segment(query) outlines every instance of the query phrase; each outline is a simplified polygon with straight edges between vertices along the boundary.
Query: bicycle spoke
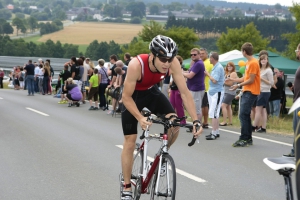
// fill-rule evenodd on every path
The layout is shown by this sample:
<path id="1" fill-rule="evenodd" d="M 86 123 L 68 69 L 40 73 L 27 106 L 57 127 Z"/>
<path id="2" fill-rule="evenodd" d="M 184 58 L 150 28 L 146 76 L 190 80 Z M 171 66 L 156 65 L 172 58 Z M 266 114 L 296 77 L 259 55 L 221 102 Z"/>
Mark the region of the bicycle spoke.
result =
<path id="1" fill-rule="evenodd" d="M 176 190 L 176 173 L 175 164 L 172 158 L 169 154 L 165 154 L 167 155 L 163 155 L 161 170 L 162 171 L 158 172 L 158 166 L 157 168 L 155 176 L 153 182 L 151 190 L 151 200 L 167 200 L 165 199 L 175 200 Z M 155 191 L 157 187 L 157 192 L 155 192 Z"/>

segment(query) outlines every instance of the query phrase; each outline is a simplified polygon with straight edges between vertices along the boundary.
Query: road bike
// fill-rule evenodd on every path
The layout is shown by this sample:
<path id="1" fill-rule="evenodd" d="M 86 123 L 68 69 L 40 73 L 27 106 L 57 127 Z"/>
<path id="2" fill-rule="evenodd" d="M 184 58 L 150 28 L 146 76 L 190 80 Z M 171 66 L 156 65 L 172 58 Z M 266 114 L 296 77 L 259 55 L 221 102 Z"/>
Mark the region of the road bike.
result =
<path id="1" fill-rule="evenodd" d="M 272 169 L 278 171 L 278 173 L 284 177 L 286 195 L 286 199 L 289 200 L 293 200 L 293 194 L 291 178 L 291 173 L 295 171 L 296 169 L 296 184 L 297 196 L 299 200 L 300 200 L 300 167 L 299 169 L 300 161 L 300 134 L 296 134 L 295 137 L 294 147 L 295 151 L 295 158 L 291 157 L 266 158 L 263 160 L 265 164 L 269 166 Z M 289 114 L 293 112 L 297 112 L 297 109 L 300 108 L 300 98 L 298 98 L 293 104 L 291 108 L 290 109 Z M 299 133 L 300 124 L 300 120 L 299 120 L 296 128 L 296 132 L 294 133 Z M 296 115 L 296 116 L 300 117 L 300 110 Z"/>
<path id="2" fill-rule="evenodd" d="M 131 177 L 131 183 L 133 198 L 135 200 L 139 200 L 142 194 L 150 194 L 150 199 L 153 200 L 166 199 L 175 200 L 176 192 L 176 172 L 175 163 L 172 157 L 168 152 L 168 137 L 173 137 L 170 135 L 168 135 L 168 130 L 171 128 L 180 126 L 180 121 L 187 117 L 178 118 L 177 116 L 173 115 L 169 117 L 161 116 L 157 120 L 151 113 L 148 109 L 144 108 L 142 111 L 143 115 L 148 118 L 148 121 L 152 121 L 152 123 L 164 125 L 164 132 L 160 134 L 155 134 L 153 135 L 149 134 L 149 126 L 144 130 L 142 135 L 139 139 L 143 140 L 142 144 L 136 144 L 134 155 L 132 172 Z M 148 145 L 151 140 L 157 140 L 161 142 L 161 146 L 155 156 L 153 162 L 149 162 L 147 158 L 148 149 Z M 124 181 L 122 173 L 120 175 L 120 193 L 122 193 L 124 185 Z M 197 139 L 193 136 L 192 140 L 187 146 L 193 146 Z"/>

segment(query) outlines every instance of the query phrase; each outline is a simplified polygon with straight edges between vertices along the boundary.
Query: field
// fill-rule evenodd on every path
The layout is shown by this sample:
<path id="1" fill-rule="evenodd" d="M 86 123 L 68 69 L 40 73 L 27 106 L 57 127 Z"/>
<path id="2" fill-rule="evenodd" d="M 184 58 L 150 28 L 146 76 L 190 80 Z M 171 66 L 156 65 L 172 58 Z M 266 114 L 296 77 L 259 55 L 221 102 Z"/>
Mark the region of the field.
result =
<path id="1" fill-rule="evenodd" d="M 55 42 L 59 41 L 62 43 L 67 43 L 79 45 L 89 45 L 92 41 L 97 40 L 100 42 L 104 41 L 108 42 L 113 40 L 119 44 L 126 44 L 130 42 L 138 33 L 140 31 L 143 29 L 143 25 L 124 24 L 97 22 L 80 22 L 67 26 L 63 30 L 53 33 L 42 36 L 41 38 L 36 41 L 41 42 L 45 42 L 49 39 Z"/>

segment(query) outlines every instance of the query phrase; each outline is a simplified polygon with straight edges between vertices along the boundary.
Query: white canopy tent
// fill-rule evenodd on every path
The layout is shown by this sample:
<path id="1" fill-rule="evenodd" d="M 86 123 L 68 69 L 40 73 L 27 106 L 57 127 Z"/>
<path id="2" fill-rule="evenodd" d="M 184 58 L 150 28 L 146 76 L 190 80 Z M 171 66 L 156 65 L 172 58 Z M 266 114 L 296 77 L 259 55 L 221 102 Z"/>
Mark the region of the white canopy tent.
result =
<path id="1" fill-rule="evenodd" d="M 227 52 L 223 54 L 219 55 L 219 62 L 229 61 L 241 58 L 243 58 L 242 52 L 238 50 L 234 50 Z"/>

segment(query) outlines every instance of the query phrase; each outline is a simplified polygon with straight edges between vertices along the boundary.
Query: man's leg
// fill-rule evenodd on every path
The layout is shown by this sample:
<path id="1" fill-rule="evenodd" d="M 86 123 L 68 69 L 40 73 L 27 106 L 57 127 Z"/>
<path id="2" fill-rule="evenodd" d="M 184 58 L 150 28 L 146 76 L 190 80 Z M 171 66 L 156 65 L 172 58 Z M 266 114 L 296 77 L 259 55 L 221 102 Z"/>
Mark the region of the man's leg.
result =
<path id="1" fill-rule="evenodd" d="M 202 100 L 202 113 L 204 121 L 203 120 L 203 125 L 207 125 L 208 123 L 208 110 L 209 112 L 208 101 L 207 92 L 205 92 Z"/>
<path id="2" fill-rule="evenodd" d="M 125 185 L 130 183 L 133 161 L 133 152 L 134 152 L 137 135 L 138 134 L 134 134 L 130 135 L 125 135 L 124 138 L 123 148 L 121 156 L 122 167 L 122 171 Z M 123 190 L 127 191 L 131 191 L 131 188 L 126 188 Z"/>
<path id="3" fill-rule="evenodd" d="M 251 94 L 251 92 L 244 92 L 242 98 L 241 97 L 240 113 L 239 117 L 241 125 L 241 133 L 240 140 L 247 140 L 252 138 L 252 127 L 250 115 L 252 107 L 252 105 L 257 96 Z"/>

